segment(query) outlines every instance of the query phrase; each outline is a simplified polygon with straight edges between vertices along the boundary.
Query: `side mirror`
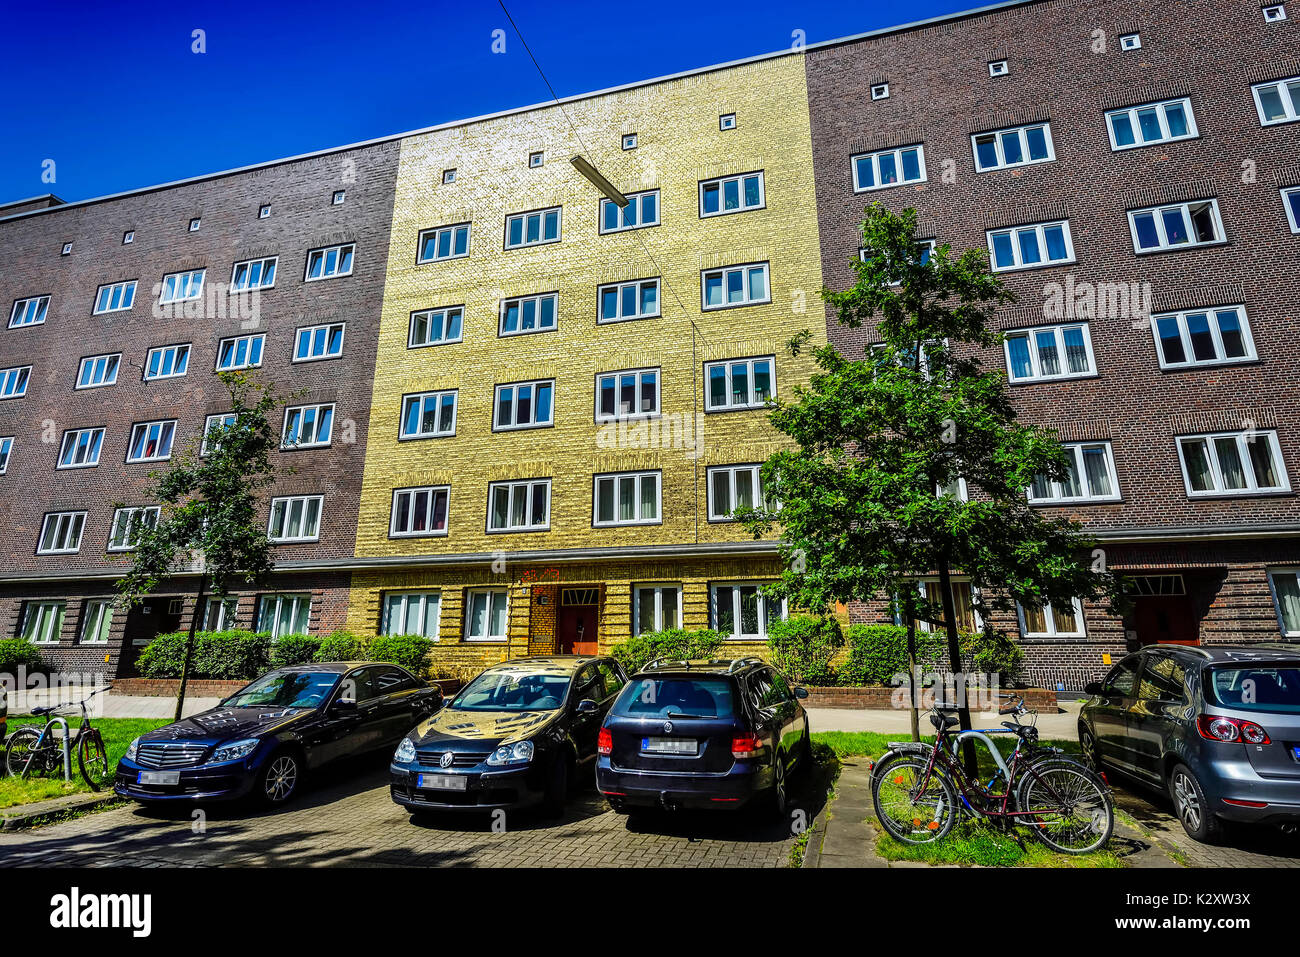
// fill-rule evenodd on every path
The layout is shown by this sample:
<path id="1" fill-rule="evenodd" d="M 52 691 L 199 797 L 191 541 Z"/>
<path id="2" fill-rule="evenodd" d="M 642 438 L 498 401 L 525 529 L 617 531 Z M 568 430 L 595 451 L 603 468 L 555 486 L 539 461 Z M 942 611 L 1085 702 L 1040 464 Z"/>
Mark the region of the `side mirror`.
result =
<path id="1" fill-rule="evenodd" d="M 357 703 L 355 699 L 342 697 L 335 700 L 331 709 L 332 711 L 346 713 L 355 712 L 357 709 Z"/>
<path id="2" fill-rule="evenodd" d="M 806 699 L 809 697 L 809 693 L 806 688 L 796 686 L 793 690 L 794 696 L 799 699 Z"/>
<path id="3" fill-rule="evenodd" d="M 598 703 L 591 699 L 584 699 L 578 703 L 576 710 L 576 714 L 591 714 L 597 712 L 599 707 Z"/>
<path id="4" fill-rule="evenodd" d="M 1101 682 L 1097 681 L 1092 681 L 1084 685 L 1084 693 L 1093 696 L 1098 696 L 1103 694 L 1103 687 Z"/>

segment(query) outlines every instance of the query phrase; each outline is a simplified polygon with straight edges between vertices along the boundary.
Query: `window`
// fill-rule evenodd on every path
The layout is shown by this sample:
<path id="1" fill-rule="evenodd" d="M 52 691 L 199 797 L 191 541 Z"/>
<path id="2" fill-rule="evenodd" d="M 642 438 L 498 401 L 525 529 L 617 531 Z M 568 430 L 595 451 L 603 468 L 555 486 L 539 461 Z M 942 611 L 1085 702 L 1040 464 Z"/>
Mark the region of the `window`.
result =
<path id="1" fill-rule="evenodd" d="M 737 121 L 735 113 L 728 113 L 719 115 L 719 130 L 724 131 L 735 129 Z"/>
<path id="2" fill-rule="evenodd" d="M 493 482 L 489 486 L 488 532 L 512 532 L 545 530 L 549 528 L 549 503 L 551 487 L 550 478 L 518 482 Z"/>
<path id="3" fill-rule="evenodd" d="M 211 435 L 216 429 L 227 429 L 234 425 L 236 418 L 235 412 L 210 415 L 206 417 L 203 436 L 200 451 L 200 456 L 205 456 L 216 450 L 219 445 L 219 441 Z"/>
<path id="4" fill-rule="evenodd" d="M 165 275 L 162 282 L 160 302 L 164 304 L 202 299 L 205 269 L 199 269 Z"/>
<path id="5" fill-rule="evenodd" d="M 394 489 L 390 523 L 390 537 L 408 537 L 442 535 L 447 535 L 447 516 L 449 500 L 449 486 Z"/>
<path id="6" fill-rule="evenodd" d="M 188 232 L 195 232 L 199 230 L 201 226 L 201 219 L 196 217 L 189 220 L 188 227 Z"/>
<path id="7" fill-rule="evenodd" d="M 457 390 L 407 395 L 403 397 L 399 438 L 408 439 L 454 436 L 456 431 L 456 416 Z"/>
<path id="8" fill-rule="evenodd" d="M 58 466 L 59 469 L 90 467 L 97 465 L 105 429 L 99 428 L 64 431 Z"/>
<path id="9" fill-rule="evenodd" d="M 1031 504 L 1049 504 L 1092 501 L 1117 501 L 1120 497 L 1110 441 L 1105 442 L 1063 443 L 1067 459 L 1067 473 L 1061 481 L 1050 480 L 1043 476 L 1036 477 L 1029 490 L 1028 497 Z"/>
<path id="10" fill-rule="evenodd" d="M 44 323 L 48 309 L 50 296 L 38 296 L 29 298 L 16 300 L 13 306 L 9 323 L 9 328 L 13 328 Z"/>
<path id="11" fill-rule="evenodd" d="M 760 465 L 711 467 L 707 472 L 708 521 L 730 521 L 735 509 L 743 507 L 762 507 L 766 505 L 766 492 L 762 484 Z"/>
<path id="12" fill-rule="evenodd" d="M 594 513 L 593 524 L 598 527 L 606 526 L 656 524 L 660 523 L 660 471 L 651 471 L 636 473 L 620 473 L 594 476 Z"/>
<path id="13" fill-rule="evenodd" d="M 890 96 L 890 87 L 888 83 L 873 84 L 870 89 L 870 94 L 873 101 L 883 100 Z"/>
<path id="14" fill-rule="evenodd" d="M 311 597 L 309 594 L 268 594 L 260 597 L 257 624 L 258 631 L 270 633 L 274 641 L 287 635 L 308 633 L 309 626 Z"/>
<path id="15" fill-rule="evenodd" d="M 1144 105 L 1108 112 L 1106 118 L 1112 150 L 1116 151 L 1171 141 L 1194 138 L 1199 135 L 1189 98 L 1183 98 L 1174 100 Z"/>
<path id="16" fill-rule="evenodd" d="M 551 330 L 556 327 L 558 300 L 556 292 L 502 300 L 499 327 L 499 336 L 506 336 L 533 333 Z"/>
<path id="17" fill-rule="evenodd" d="M 668 585 L 658 584 L 642 584 L 633 586 L 633 596 L 632 611 L 633 615 L 632 632 L 635 636 L 647 632 L 681 627 L 681 586 L 677 584 Z"/>
<path id="18" fill-rule="evenodd" d="M 495 392 L 495 413 L 492 431 L 532 428 L 553 425 L 553 406 L 554 380 L 538 380 L 538 381 L 514 383 L 497 386 Z"/>
<path id="19" fill-rule="evenodd" d="M 1280 190 L 1291 233 L 1300 233 L 1300 187 L 1290 187 Z"/>
<path id="20" fill-rule="evenodd" d="M 73 247 L 73 243 L 69 242 L 64 244 L 61 249 L 61 256 L 66 256 L 70 255 Z"/>
<path id="21" fill-rule="evenodd" d="M 265 334 L 250 335 L 228 338 L 220 340 L 217 354 L 216 371 L 233 371 L 261 366 Z"/>
<path id="22" fill-rule="evenodd" d="M 127 461 L 132 462 L 161 461 L 170 458 L 176 423 L 175 419 L 135 424 L 132 429 Z"/>
<path id="23" fill-rule="evenodd" d="M 1255 351 L 1244 307 L 1231 307 L 1188 311 L 1150 317 L 1161 368 L 1183 368 L 1192 366 L 1220 364 L 1255 359 Z"/>
<path id="24" fill-rule="evenodd" d="M 137 282 L 133 280 L 100 286 L 97 292 L 93 314 L 101 314 L 132 309 Z"/>
<path id="25" fill-rule="evenodd" d="M 1220 243 L 1226 241 L 1219 213 L 1216 199 L 1129 211 L 1128 215 L 1135 252 L 1140 253 Z"/>
<path id="26" fill-rule="evenodd" d="M 976 168 L 979 172 L 1053 161 L 1055 157 L 1049 123 L 1042 123 L 998 130 L 972 135 L 971 139 Z"/>
<path id="27" fill-rule="evenodd" d="M 86 357 L 81 360 L 76 385 L 77 389 L 91 388 L 115 385 L 121 358 L 121 353 Z"/>
<path id="28" fill-rule="evenodd" d="M 505 249 L 511 249 L 557 242 L 561 239 L 561 206 L 546 209 L 506 216 Z"/>
<path id="29" fill-rule="evenodd" d="M 108 641 L 112 623 L 113 605 L 111 601 L 104 599 L 93 599 L 85 602 L 82 615 L 82 621 L 81 644 L 102 644 Z"/>
<path id="30" fill-rule="evenodd" d="M 22 637 L 30 642 L 38 644 L 50 644 L 60 641 L 66 608 L 66 601 L 40 601 L 26 603 L 23 620 Z"/>
<path id="31" fill-rule="evenodd" d="M 466 596 L 466 616 L 465 637 L 466 641 L 505 641 L 507 634 L 508 593 L 506 589 L 470 589 Z"/>
<path id="32" fill-rule="evenodd" d="M 600 233 L 609 233 L 659 225 L 659 189 L 637 193 L 627 194 L 628 204 L 621 208 L 611 200 L 602 198 L 600 202 Z"/>
<path id="33" fill-rule="evenodd" d="M 112 552 L 129 551 L 135 548 L 142 531 L 155 527 L 160 517 L 160 507 L 156 506 L 119 508 L 115 511 L 107 547 L 107 551 Z"/>
<path id="34" fill-rule="evenodd" d="M 31 371 L 31 366 L 25 366 L 6 369 L 0 369 L 0 400 L 23 397 L 26 393 Z"/>
<path id="35" fill-rule="evenodd" d="M 267 536 L 274 542 L 305 542 L 318 540 L 323 499 L 322 495 L 303 495 L 272 498 Z"/>
<path id="36" fill-rule="evenodd" d="M 971 634 L 981 631 L 983 626 L 982 619 L 975 608 L 975 599 L 978 593 L 968 580 L 953 578 L 951 582 L 951 590 L 958 630 L 962 633 Z M 924 579 L 917 582 L 918 591 L 920 595 L 932 609 L 942 610 L 942 593 L 938 579 Z M 944 626 L 943 622 L 917 620 L 917 629 L 926 632 L 942 631 Z"/>
<path id="37" fill-rule="evenodd" d="M 210 598 L 206 600 L 203 619 L 203 629 L 210 631 L 219 631 L 235 628 L 239 601 L 238 597 L 231 596 L 223 600 L 219 600 Z"/>
<path id="38" fill-rule="evenodd" d="M 258 216 L 259 219 L 269 218 L 271 214 L 271 204 L 264 204 L 259 207 Z"/>
<path id="39" fill-rule="evenodd" d="M 710 585 L 710 605 L 711 627 L 730 640 L 765 641 L 771 624 L 786 618 L 785 600 L 768 598 L 760 592 L 761 584 L 727 583 Z"/>
<path id="40" fill-rule="evenodd" d="M 147 356 L 143 379 L 149 381 L 184 376 L 187 370 L 190 347 L 188 343 L 151 349 Z"/>
<path id="41" fill-rule="evenodd" d="M 638 136 L 636 132 L 623 135 L 621 139 L 621 146 L 624 151 L 635 149 L 638 144 Z"/>
<path id="42" fill-rule="evenodd" d="M 988 62 L 988 71 L 990 77 L 998 77 L 1008 75 L 1009 71 L 1009 66 L 1007 60 L 998 60 Z"/>
<path id="43" fill-rule="evenodd" d="M 445 185 L 450 185 L 456 181 L 457 172 L 456 168 L 448 168 L 443 171 L 442 178 L 442 183 Z"/>
<path id="44" fill-rule="evenodd" d="M 424 263 L 467 257 L 469 253 L 471 223 L 462 223 L 423 231 L 419 234 L 418 261 Z"/>
<path id="45" fill-rule="evenodd" d="M 987 236 L 994 271 L 1007 271 L 1074 262 L 1074 254 L 1068 221 L 1016 227 L 1012 229 L 988 231 Z"/>
<path id="46" fill-rule="evenodd" d="M 530 152 L 528 159 L 528 166 L 531 168 L 538 168 L 544 165 L 544 153 L 541 151 Z"/>
<path id="47" fill-rule="evenodd" d="M 342 354 L 344 336 L 345 322 L 332 323 L 302 327 L 297 330 L 293 362 L 312 361 L 334 358 Z"/>
<path id="48" fill-rule="evenodd" d="M 1142 42 L 1139 32 L 1120 35 L 1119 39 L 1122 51 L 1132 51 L 1142 48 Z"/>
<path id="49" fill-rule="evenodd" d="M 1275 604 L 1282 632 L 1287 638 L 1300 638 L 1300 569 L 1284 569 L 1271 572 L 1270 577 Z"/>
<path id="50" fill-rule="evenodd" d="M 1283 466 L 1278 436 L 1275 431 L 1244 431 L 1217 433 L 1179 437 L 1177 441 L 1188 496 L 1233 495 L 1289 491 L 1289 478 Z"/>
<path id="51" fill-rule="evenodd" d="M 624 283 L 614 283 L 598 287 L 599 316 L 597 322 L 604 323 L 660 316 L 660 279 L 652 278 Z"/>
<path id="52" fill-rule="evenodd" d="M 769 263 L 756 263 L 705 271 L 702 274 L 702 309 L 706 310 L 760 304 L 770 302 L 769 273 Z"/>
<path id="53" fill-rule="evenodd" d="M 312 281 L 347 276 L 352 274 L 355 245 L 350 243 L 313 250 L 308 253 L 304 281 Z"/>
<path id="54" fill-rule="evenodd" d="M 1271 23 L 1285 21 L 1287 18 L 1287 14 L 1283 4 L 1263 6 L 1262 11 L 1265 21 Z"/>
<path id="55" fill-rule="evenodd" d="M 701 181 L 699 187 L 700 217 L 723 215 L 765 207 L 764 175 L 762 170 L 741 175 Z"/>
<path id="56" fill-rule="evenodd" d="M 346 198 L 346 190 L 338 190 L 333 192 L 331 202 L 332 205 L 340 205 L 344 203 Z"/>
<path id="57" fill-rule="evenodd" d="M 336 406 L 331 403 L 286 408 L 282 434 L 282 448 L 304 448 L 328 446 L 331 441 L 332 422 Z"/>
<path id="58" fill-rule="evenodd" d="M 274 284 L 278 257 L 267 258 L 236 262 L 233 267 L 230 290 L 233 293 L 272 288 Z"/>
<path id="59" fill-rule="evenodd" d="M 1010 382 L 1030 382 L 1072 378 L 1094 375 L 1096 370 L 1088 323 L 1077 323 L 1040 327 L 1006 333 L 1004 343 L 1008 372 Z"/>
<path id="60" fill-rule="evenodd" d="M 707 382 L 707 410 L 714 411 L 761 408 L 774 396 L 774 356 L 759 358 L 706 363 L 704 371 Z"/>
<path id="61" fill-rule="evenodd" d="M 440 591 L 413 591 L 389 593 L 385 595 L 380 630 L 383 635 L 419 635 L 437 641 L 439 629 Z"/>
<path id="62" fill-rule="evenodd" d="M 927 180 L 923 145 L 906 147 L 852 156 L 854 192 L 872 191 Z"/>
<path id="63" fill-rule="evenodd" d="M 44 517 L 41 535 L 37 551 L 38 554 L 70 554 L 79 551 L 87 513 L 83 511 L 71 511 L 67 512 L 47 513 Z"/>
<path id="64" fill-rule="evenodd" d="M 1300 77 L 1254 85 L 1252 89 L 1261 126 L 1293 122 L 1300 118 Z"/>
<path id="65" fill-rule="evenodd" d="M 7 436 L 5 437 L 0 437 L 0 475 L 5 474 L 10 460 L 13 442 L 13 436 Z"/>
<path id="66" fill-rule="evenodd" d="M 413 348 L 458 342 L 462 341 L 463 306 L 457 305 L 431 310 L 412 312 L 410 319 L 410 330 L 408 347 Z"/>
<path id="67" fill-rule="evenodd" d="M 658 369 L 639 369 L 597 374 L 596 379 L 596 422 L 608 422 L 657 415 L 660 411 L 660 378 Z"/>
<path id="68" fill-rule="evenodd" d="M 1084 622 L 1082 603 L 1076 598 L 1068 606 L 1058 607 L 1049 602 L 1038 608 L 1026 607 L 1017 603 L 1022 635 L 1026 638 L 1078 638 L 1085 637 Z"/>
<path id="69" fill-rule="evenodd" d="M 129 230 L 123 233 L 122 245 L 133 244 L 135 234 L 134 230 Z"/>

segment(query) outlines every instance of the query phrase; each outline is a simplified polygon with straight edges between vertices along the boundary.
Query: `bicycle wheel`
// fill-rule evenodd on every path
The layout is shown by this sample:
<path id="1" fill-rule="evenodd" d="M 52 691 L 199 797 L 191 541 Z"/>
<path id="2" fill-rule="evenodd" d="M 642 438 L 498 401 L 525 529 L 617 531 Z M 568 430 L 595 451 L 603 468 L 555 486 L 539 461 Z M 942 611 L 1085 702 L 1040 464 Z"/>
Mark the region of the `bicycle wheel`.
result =
<path id="1" fill-rule="evenodd" d="M 109 780 L 109 763 L 102 737 L 98 730 L 92 729 L 81 734 L 78 740 L 77 751 L 78 763 L 82 777 L 93 791 L 99 791 Z"/>
<path id="2" fill-rule="evenodd" d="M 942 839 L 952 830 L 957 817 L 956 796 L 953 786 L 946 774 L 935 768 L 922 788 L 927 766 L 927 759 L 914 755 L 903 755 L 879 768 L 872 786 L 873 806 L 878 819 L 889 834 L 899 841 L 910 844 L 926 844 Z"/>
<path id="3" fill-rule="evenodd" d="M 1112 835 L 1114 824 L 1113 804 L 1108 790 L 1099 777 L 1081 763 L 1066 758 L 1031 764 L 1017 789 L 1017 809 L 1034 815 L 1020 819 L 1042 843 L 1061 853 L 1080 854 L 1091 852 L 1104 847 Z"/>
<path id="4" fill-rule="evenodd" d="M 38 772 L 45 765 L 38 751 L 33 758 L 33 752 L 40 738 L 40 732 L 30 727 L 23 727 L 14 732 L 8 739 L 5 752 L 5 766 L 9 775 L 22 776 L 29 771 Z M 28 767 L 30 757 L 31 768 Z"/>

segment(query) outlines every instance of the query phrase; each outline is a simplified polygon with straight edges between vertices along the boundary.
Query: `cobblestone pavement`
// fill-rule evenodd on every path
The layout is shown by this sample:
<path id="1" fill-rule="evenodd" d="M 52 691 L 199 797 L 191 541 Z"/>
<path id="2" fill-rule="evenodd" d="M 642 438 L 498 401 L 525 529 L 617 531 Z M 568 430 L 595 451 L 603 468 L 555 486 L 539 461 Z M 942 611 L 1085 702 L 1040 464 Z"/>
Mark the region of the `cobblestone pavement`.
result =
<path id="1" fill-rule="evenodd" d="M 132 805 L 25 832 L 0 835 L 0 866 L 436 866 L 787 867 L 794 840 L 787 825 L 745 813 L 624 816 L 614 814 L 594 790 L 575 794 L 562 820 L 549 820 L 525 811 L 507 816 L 505 832 L 495 834 L 488 816 L 457 814 L 413 819 L 389 799 L 386 763 L 369 762 L 332 771 L 288 808 L 275 812 L 211 806 L 204 834 L 194 834 L 190 808 L 147 809 Z"/>

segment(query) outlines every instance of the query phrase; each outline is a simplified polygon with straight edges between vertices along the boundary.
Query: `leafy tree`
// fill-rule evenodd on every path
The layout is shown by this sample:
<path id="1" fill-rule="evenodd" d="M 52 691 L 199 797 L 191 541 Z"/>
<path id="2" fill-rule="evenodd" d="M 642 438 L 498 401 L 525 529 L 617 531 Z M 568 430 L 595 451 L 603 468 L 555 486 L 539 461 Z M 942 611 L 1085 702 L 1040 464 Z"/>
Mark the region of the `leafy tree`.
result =
<path id="1" fill-rule="evenodd" d="M 187 638 L 174 719 L 180 720 L 206 588 L 218 602 L 234 587 L 261 585 L 273 568 L 270 542 L 259 514 L 262 490 L 274 481 L 271 453 L 278 445 L 278 434 L 269 414 L 282 404 L 272 387 L 260 385 L 242 373 L 220 373 L 220 378 L 231 394 L 230 419 L 194 441 L 186 452 L 174 458 L 167 470 L 150 473 L 161 512 L 155 525 L 135 528 L 134 567 L 118 582 L 119 604 L 129 607 L 140 602 L 165 580 L 183 571 L 199 570 L 196 600 Z"/>
<path id="2" fill-rule="evenodd" d="M 977 352 L 1001 341 L 989 323 L 997 307 L 1013 299 L 977 250 L 954 256 L 946 245 L 924 256 L 916 238 L 915 210 L 896 215 L 875 204 L 867 209 L 861 232 L 865 254 L 855 265 L 857 282 L 847 291 L 822 290 L 841 324 L 854 329 L 873 323 L 880 343 L 859 356 L 846 356 L 829 344 L 813 350 L 818 370 L 790 402 L 776 405 L 769 417 L 778 430 L 794 439 L 794 446 L 776 453 L 762 467 L 764 484 L 780 509 L 748 508 L 739 516 L 756 536 L 781 525 L 786 571 L 770 590 L 806 608 L 889 595 L 907 626 L 914 659 L 916 620 L 944 629 L 953 672 L 962 670 L 951 576 L 958 571 L 969 578 L 977 607 L 987 623 L 989 611 L 1114 593 L 1111 576 L 1095 571 L 1079 524 L 1029 507 L 1025 492 L 1036 477 L 1065 478 L 1068 462 L 1054 431 L 1017 422 L 1002 373 L 983 370 Z M 918 575 L 938 574 L 940 600 L 931 602 L 917 587 Z M 951 490 L 963 479 L 971 493 L 967 501 Z M 794 353 L 807 346 L 806 331 L 790 343 Z M 961 728 L 969 728 L 969 710 L 961 708 Z"/>

